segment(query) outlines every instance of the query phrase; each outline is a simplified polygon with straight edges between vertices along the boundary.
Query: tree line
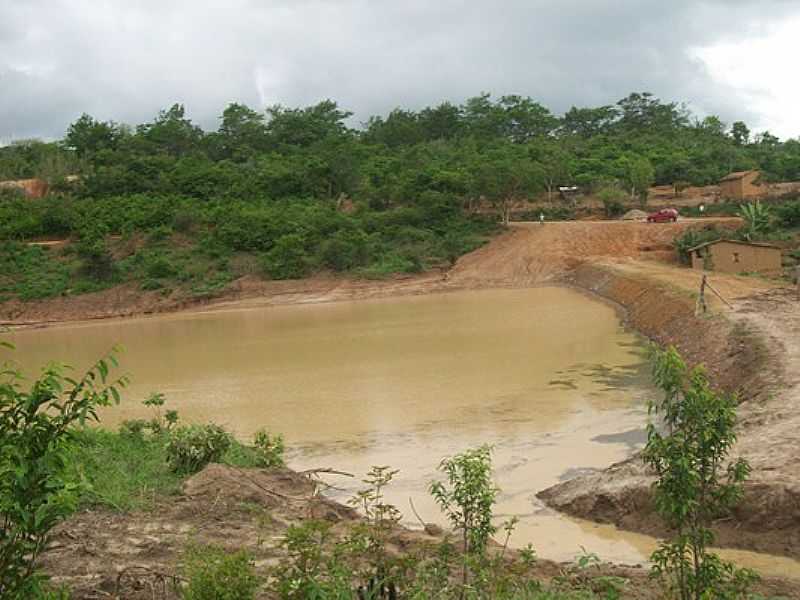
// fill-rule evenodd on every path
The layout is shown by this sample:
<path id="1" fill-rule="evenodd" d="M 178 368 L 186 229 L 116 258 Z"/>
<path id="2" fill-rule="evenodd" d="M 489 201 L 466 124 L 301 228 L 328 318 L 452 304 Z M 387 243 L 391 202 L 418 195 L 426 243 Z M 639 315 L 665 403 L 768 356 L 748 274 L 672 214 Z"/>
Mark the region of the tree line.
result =
<path id="1" fill-rule="evenodd" d="M 95 197 L 137 193 L 174 194 L 202 199 L 221 197 L 250 198 L 353 198 L 378 209 L 417 202 L 422 193 L 432 191 L 463 201 L 482 196 L 493 201 L 553 191 L 557 185 L 578 185 L 593 190 L 613 182 L 636 195 L 652 184 L 713 184 L 730 171 L 760 168 L 768 180 L 800 180 L 800 140 L 781 141 L 767 131 L 753 136 L 745 123 L 738 121 L 729 127 L 716 116 L 697 118 L 682 104 L 662 101 L 647 93 L 633 93 L 615 104 L 593 108 L 572 108 L 560 117 L 530 97 L 478 95 L 459 105 L 448 102 L 416 111 L 397 108 L 387 115 L 371 117 L 357 129 L 349 125 L 352 114 L 329 100 L 305 108 L 269 107 L 263 112 L 235 102 L 224 108 L 217 131 L 204 131 L 189 119 L 180 103 L 160 112 L 151 122 L 130 126 L 83 115 L 69 126 L 63 139 L 52 143 L 22 140 L 0 149 L 0 180 L 41 176 L 57 186 L 66 175 L 81 175 L 80 195 Z"/>

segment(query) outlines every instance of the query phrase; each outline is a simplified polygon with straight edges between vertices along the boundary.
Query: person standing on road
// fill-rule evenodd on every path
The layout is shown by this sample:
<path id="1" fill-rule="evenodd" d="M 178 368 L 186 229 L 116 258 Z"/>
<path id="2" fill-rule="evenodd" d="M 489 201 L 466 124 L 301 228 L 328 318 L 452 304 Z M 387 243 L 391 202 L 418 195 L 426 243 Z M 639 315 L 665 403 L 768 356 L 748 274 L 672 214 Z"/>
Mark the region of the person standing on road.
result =
<path id="1" fill-rule="evenodd" d="M 539 218 L 540 224 L 544 224 L 545 217 L 543 213 L 540 213 Z"/>

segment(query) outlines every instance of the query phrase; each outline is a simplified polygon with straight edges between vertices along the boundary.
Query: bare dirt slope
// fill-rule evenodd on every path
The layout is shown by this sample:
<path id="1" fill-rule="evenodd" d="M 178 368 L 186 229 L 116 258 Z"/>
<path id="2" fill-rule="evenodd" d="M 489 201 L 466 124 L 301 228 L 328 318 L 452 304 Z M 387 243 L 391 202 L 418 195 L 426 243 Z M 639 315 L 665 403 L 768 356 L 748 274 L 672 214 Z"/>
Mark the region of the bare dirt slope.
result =
<path id="1" fill-rule="evenodd" d="M 449 275 L 450 282 L 461 287 L 480 287 L 496 285 L 531 285 L 561 276 L 566 271 L 585 261 L 594 261 L 605 258 L 642 258 L 666 261 L 674 261 L 673 239 L 688 229 L 704 227 L 711 223 L 736 227 L 741 223 L 738 219 L 685 219 L 676 223 L 656 224 L 614 221 L 576 221 L 540 224 L 536 223 L 513 223 L 508 232 L 491 243 L 460 259 Z"/>

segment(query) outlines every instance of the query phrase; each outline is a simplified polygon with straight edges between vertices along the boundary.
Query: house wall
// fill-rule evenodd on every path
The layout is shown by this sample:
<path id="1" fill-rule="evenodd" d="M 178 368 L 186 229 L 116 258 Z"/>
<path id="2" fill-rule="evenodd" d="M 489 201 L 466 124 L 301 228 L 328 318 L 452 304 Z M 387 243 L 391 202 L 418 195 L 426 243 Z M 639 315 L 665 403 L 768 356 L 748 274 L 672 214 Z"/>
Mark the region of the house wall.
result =
<path id="1" fill-rule="evenodd" d="M 742 199 L 743 195 L 741 184 L 741 179 L 721 181 L 719 185 L 720 189 L 720 195 L 725 198 Z"/>
<path id="2" fill-rule="evenodd" d="M 754 183 L 759 177 L 759 172 L 755 172 L 746 175 L 740 180 L 741 198 L 756 198 L 762 196 L 762 187 Z"/>
<path id="3" fill-rule="evenodd" d="M 776 275 L 782 273 L 782 257 L 780 249 L 723 242 L 705 248 L 709 254 L 713 270 L 728 273 L 756 272 L 766 275 Z M 698 259 L 693 252 L 693 267 L 703 269 L 703 258 Z"/>
<path id="4" fill-rule="evenodd" d="M 764 190 L 761 186 L 754 184 L 760 174 L 758 171 L 744 175 L 742 178 L 720 182 L 720 195 L 725 198 L 736 199 L 741 200 L 753 198 L 757 198 L 763 195 Z"/>

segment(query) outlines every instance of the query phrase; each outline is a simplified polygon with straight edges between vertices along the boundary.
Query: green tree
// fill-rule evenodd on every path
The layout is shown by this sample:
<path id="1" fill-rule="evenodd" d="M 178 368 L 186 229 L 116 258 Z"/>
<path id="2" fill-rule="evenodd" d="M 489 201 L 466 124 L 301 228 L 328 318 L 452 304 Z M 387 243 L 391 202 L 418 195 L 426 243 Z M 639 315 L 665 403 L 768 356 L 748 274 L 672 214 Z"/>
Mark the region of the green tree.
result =
<path id="1" fill-rule="evenodd" d="M 734 143 L 738 146 L 746 145 L 749 141 L 750 135 L 750 130 L 744 122 L 740 121 L 737 121 L 732 124 L 731 133 Z"/>
<path id="2" fill-rule="evenodd" d="M 627 158 L 624 162 L 624 178 L 631 191 L 631 198 L 638 197 L 642 206 L 646 205 L 649 187 L 653 184 L 655 177 L 655 173 L 652 165 L 647 158 L 634 156 Z"/>
<path id="3" fill-rule="evenodd" d="M 182 156 L 199 150 L 204 133 L 201 129 L 192 123 L 185 115 L 185 107 L 181 104 L 174 104 L 168 109 L 160 111 L 154 122 L 137 126 L 137 136 L 151 147 L 159 151 L 175 156 Z"/>
<path id="4" fill-rule="evenodd" d="M 656 509 L 673 532 L 671 538 L 663 542 L 652 555 L 653 573 L 664 580 L 670 592 L 682 600 L 700 600 L 744 597 L 743 593 L 754 578 L 753 572 L 737 569 L 733 564 L 724 562 L 707 549 L 714 543 L 712 521 L 729 513 L 742 497 L 742 484 L 751 469 L 744 459 L 729 460 L 729 453 L 736 440 L 736 403 L 734 397 L 714 391 L 703 368 L 689 369 L 677 351 L 672 347 L 665 351 L 656 351 L 654 358 L 654 381 L 664 394 L 663 398 L 649 402 L 649 411 L 662 422 L 648 424 L 648 440 L 643 456 L 645 463 L 652 468 L 657 477 L 653 490 Z"/>
<path id="5" fill-rule="evenodd" d="M 113 122 L 102 122 L 97 120 L 85 113 L 69 126 L 63 142 L 65 146 L 74 150 L 79 157 L 94 155 L 102 150 L 111 150 L 115 148 L 122 134 L 120 128 Z"/>
<path id="6" fill-rule="evenodd" d="M 478 155 L 478 162 L 473 167 L 474 178 L 473 183 L 476 195 L 485 197 L 498 212 L 502 225 L 509 226 L 511 211 L 514 205 L 542 188 L 542 175 L 540 167 L 530 159 L 524 147 L 510 143 L 504 143 Z"/>
<path id="7" fill-rule="evenodd" d="M 35 571 L 36 560 L 45 547 L 52 528 L 70 514 L 77 506 L 78 484 L 67 479 L 66 452 L 73 433 L 73 426 L 96 420 L 98 408 L 120 402 L 119 389 L 127 384 L 126 378 L 109 381 L 110 366 L 117 364 L 113 353 L 96 363 L 82 378 L 74 379 L 66 374 L 64 365 L 50 365 L 27 389 L 23 388 L 24 377 L 6 364 L 0 370 L 0 543 L 0 596 L 12 600 L 33 598 L 42 578 Z"/>
<path id="8" fill-rule="evenodd" d="M 326 138 L 351 135 L 351 130 L 345 125 L 345 120 L 351 116 L 352 112 L 340 110 L 336 102 L 329 100 L 325 100 L 315 105 L 300 109 L 291 109 L 278 105 L 267 108 L 267 129 L 271 142 L 280 148 L 288 146 L 306 147 Z"/>
<path id="9" fill-rule="evenodd" d="M 226 107 L 221 116 L 221 122 L 215 140 L 215 152 L 218 158 L 229 159 L 239 162 L 246 161 L 259 152 L 267 151 L 268 145 L 268 138 L 264 114 L 255 111 L 243 104 L 231 103 Z"/>
<path id="10" fill-rule="evenodd" d="M 441 461 L 439 468 L 447 477 L 447 484 L 439 481 L 430 484 L 430 492 L 455 529 L 461 530 L 464 558 L 462 573 L 462 598 L 469 581 L 469 565 L 471 561 L 482 558 L 491 535 L 495 534 L 496 528 L 492 523 L 493 509 L 498 491 L 492 480 L 491 469 L 491 446 L 484 445 L 477 448 L 468 450 L 451 458 L 446 458 Z"/>
<path id="11" fill-rule="evenodd" d="M 565 148 L 563 144 L 556 141 L 544 140 L 531 143 L 530 148 L 532 158 L 540 167 L 543 182 L 547 192 L 548 201 L 552 202 L 553 192 L 557 186 L 571 183 L 572 172 L 571 167 L 572 156 Z"/>

